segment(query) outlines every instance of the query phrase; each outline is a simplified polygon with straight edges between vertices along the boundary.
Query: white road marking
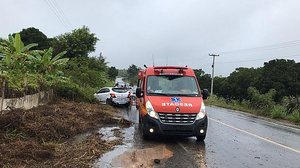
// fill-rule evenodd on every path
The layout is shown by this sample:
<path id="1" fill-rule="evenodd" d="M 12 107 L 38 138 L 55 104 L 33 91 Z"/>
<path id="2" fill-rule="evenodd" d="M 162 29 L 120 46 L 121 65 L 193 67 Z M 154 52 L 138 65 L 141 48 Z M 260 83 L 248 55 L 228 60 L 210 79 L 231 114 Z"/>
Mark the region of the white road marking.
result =
<path id="1" fill-rule="evenodd" d="M 281 147 L 286 149 L 297 153 L 300 154 L 300 150 L 295 149 L 291 147 L 284 145 L 274 141 L 260 136 L 242 129 L 238 128 L 222 122 L 218 120 L 214 119 L 210 117 L 209 120 L 213 121 L 228 127 L 233 129 L 244 133 L 252 136 L 265 141 L 270 143 Z"/>

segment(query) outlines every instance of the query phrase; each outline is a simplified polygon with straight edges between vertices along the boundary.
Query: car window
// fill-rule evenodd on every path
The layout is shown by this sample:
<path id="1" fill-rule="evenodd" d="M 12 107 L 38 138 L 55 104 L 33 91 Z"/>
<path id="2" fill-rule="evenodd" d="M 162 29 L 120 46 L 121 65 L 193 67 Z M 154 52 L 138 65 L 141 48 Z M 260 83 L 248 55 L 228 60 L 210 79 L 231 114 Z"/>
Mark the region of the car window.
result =
<path id="1" fill-rule="evenodd" d="M 117 93 L 126 93 L 128 90 L 129 89 L 121 88 L 112 88 L 113 91 Z"/>
<path id="2" fill-rule="evenodd" d="M 107 88 L 102 88 L 104 89 L 100 89 L 97 93 L 107 93 L 111 91 Z"/>

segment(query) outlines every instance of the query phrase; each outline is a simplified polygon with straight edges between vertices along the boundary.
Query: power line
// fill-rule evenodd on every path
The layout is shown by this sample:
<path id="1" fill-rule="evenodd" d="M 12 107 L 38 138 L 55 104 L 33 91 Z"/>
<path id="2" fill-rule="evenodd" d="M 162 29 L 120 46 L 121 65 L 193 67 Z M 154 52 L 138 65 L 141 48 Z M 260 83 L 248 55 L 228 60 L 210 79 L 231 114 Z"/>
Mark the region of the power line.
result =
<path id="1" fill-rule="evenodd" d="M 220 54 L 224 55 L 227 54 L 235 53 L 248 52 L 256 52 L 260 50 L 271 50 L 284 48 L 298 46 L 300 45 L 300 40 L 296 40 L 292 41 L 285 42 L 269 45 L 268 45 L 257 47 L 249 48 L 233 50 L 229 51 L 220 52 Z"/>
<path id="2" fill-rule="evenodd" d="M 67 24 L 63 16 L 61 16 L 59 12 L 58 11 L 58 10 L 54 4 L 53 4 L 51 0 L 44 0 L 55 15 L 60 23 L 66 28 L 69 29 L 70 27 L 68 26 L 71 26 Z"/>
<path id="3" fill-rule="evenodd" d="M 231 63 L 247 62 L 251 62 L 263 60 L 269 59 L 273 59 L 271 58 L 261 58 L 259 59 L 244 60 L 234 61 L 218 62 L 218 64 Z M 293 54 L 295 55 L 291 55 L 281 56 L 280 58 L 276 58 L 279 59 L 293 57 L 300 57 L 300 54 Z M 274 59 L 276 59 L 275 57 Z"/>
<path id="4" fill-rule="evenodd" d="M 56 6 L 57 10 L 65 21 L 71 28 L 72 26 L 72 25 L 68 18 L 66 16 L 64 12 L 58 4 L 56 0 L 52 0 L 54 6 Z"/>
<path id="5" fill-rule="evenodd" d="M 217 64 L 227 64 L 234 63 L 249 62 L 253 62 L 269 59 L 287 59 L 291 57 L 300 57 L 300 54 L 295 54 L 291 55 L 282 56 L 279 58 L 268 57 L 264 58 L 256 59 L 243 60 L 233 61 L 217 62 Z M 206 67 L 212 65 L 210 64 L 205 64 L 201 66 L 205 66 Z"/>

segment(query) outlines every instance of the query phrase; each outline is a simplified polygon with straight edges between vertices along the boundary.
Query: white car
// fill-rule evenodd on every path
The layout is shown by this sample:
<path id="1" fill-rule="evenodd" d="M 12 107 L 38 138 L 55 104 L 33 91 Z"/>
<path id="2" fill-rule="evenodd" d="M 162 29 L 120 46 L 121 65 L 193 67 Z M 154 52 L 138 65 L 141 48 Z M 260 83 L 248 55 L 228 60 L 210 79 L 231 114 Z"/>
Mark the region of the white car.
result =
<path id="1" fill-rule="evenodd" d="M 130 98 L 131 92 L 126 88 L 125 88 L 106 87 L 102 88 L 96 93 L 94 95 L 100 102 L 101 103 L 115 105 L 124 105 L 129 106 L 130 104 Z"/>

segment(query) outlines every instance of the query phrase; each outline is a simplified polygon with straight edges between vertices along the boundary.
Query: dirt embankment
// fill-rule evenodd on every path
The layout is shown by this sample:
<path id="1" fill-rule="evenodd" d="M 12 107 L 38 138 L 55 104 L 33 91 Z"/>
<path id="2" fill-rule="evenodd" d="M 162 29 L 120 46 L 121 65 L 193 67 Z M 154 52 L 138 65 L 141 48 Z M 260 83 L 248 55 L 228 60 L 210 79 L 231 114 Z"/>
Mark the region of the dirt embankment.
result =
<path id="1" fill-rule="evenodd" d="M 111 149 L 116 145 L 122 143 L 120 140 L 107 142 L 101 139 L 101 135 L 93 130 L 107 124 L 122 124 L 119 120 L 114 118 L 115 109 L 109 106 L 103 105 L 62 101 L 38 107 L 28 110 L 14 109 L 16 110 L 2 112 L 0 115 L 0 167 L 90 167 L 92 162 L 102 154 Z M 79 133 L 93 132 L 81 142 L 75 142 L 70 139 Z"/>

